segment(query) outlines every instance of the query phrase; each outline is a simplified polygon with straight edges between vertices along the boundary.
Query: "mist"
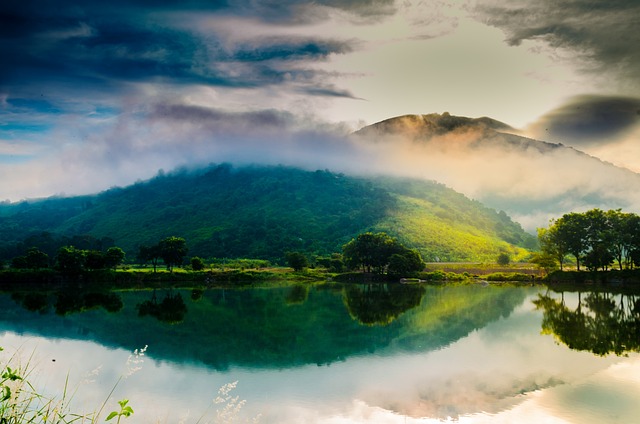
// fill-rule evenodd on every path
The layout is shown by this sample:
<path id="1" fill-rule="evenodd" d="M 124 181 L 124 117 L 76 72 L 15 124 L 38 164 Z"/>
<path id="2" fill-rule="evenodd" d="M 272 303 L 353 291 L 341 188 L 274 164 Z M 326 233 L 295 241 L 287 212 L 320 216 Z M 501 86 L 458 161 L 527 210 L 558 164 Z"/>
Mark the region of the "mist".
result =
<path id="1" fill-rule="evenodd" d="M 640 175 L 607 163 L 569 147 L 536 141 L 497 131 L 477 122 L 450 128 L 439 127 L 427 134 L 419 127 L 413 128 L 404 120 L 395 131 L 378 131 L 373 127 L 354 133 L 345 125 L 327 123 L 311 116 L 302 116 L 272 109 L 238 112 L 178 103 L 159 103 L 150 108 L 142 115 L 139 110 L 121 114 L 112 122 L 89 128 L 78 128 L 76 132 L 86 135 L 80 143 L 67 143 L 70 133 L 60 132 L 52 142 L 57 146 L 54 154 L 9 164 L 0 170 L 0 191 L 10 200 L 56 195 L 75 195 L 96 193 L 114 186 L 125 186 L 154 176 L 160 170 L 169 171 L 178 167 L 198 167 L 213 163 L 228 162 L 239 166 L 252 164 L 293 166 L 308 170 L 324 169 L 359 176 L 386 175 L 417 178 L 436 181 L 496 209 L 505 211 L 530 232 L 547 225 L 549 220 L 571 211 L 581 211 L 596 207 L 604 209 L 621 208 L 627 211 L 640 212 L 640 193 L 628 188 L 640 185 Z M 433 115 L 438 120 L 449 115 Z"/>

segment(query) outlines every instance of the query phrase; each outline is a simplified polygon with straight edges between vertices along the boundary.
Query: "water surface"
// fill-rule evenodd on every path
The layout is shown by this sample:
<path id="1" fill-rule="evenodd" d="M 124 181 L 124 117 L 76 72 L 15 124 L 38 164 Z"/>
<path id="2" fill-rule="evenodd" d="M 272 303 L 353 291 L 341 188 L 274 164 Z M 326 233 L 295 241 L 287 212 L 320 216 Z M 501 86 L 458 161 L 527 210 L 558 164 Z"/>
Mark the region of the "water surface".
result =
<path id="1" fill-rule="evenodd" d="M 268 289 L 96 293 L 0 294 L 0 344 L 5 358 L 14 348 L 33 356 L 34 378 L 42 389 L 54 393 L 68 375 L 76 393 L 73 400 L 78 410 L 97 410 L 117 383 L 107 408 L 114 409 L 116 401 L 127 397 L 136 412 L 129 422 L 196 422 L 204 413 L 206 422 L 215 422 L 218 389 L 228 383 L 239 382 L 231 394 L 247 401 L 237 418 L 249 419 L 259 414 L 261 423 L 380 423 L 477 422 L 630 423 L 640 415 L 640 358 L 637 353 L 638 315 L 636 297 L 552 292 L 543 287 L 423 286 L 383 285 L 356 286 L 329 285 L 309 288 L 304 286 Z M 144 357 L 131 357 L 132 352 L 149 345 Z"/>

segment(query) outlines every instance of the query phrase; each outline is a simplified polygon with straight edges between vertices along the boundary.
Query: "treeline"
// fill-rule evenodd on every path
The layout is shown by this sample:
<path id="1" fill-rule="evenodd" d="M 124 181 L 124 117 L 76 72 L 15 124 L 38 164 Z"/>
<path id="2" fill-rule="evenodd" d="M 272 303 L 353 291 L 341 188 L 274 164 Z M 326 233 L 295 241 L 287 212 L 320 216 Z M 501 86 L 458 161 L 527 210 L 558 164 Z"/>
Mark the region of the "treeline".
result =
<path id="1" fill-rule="evenodd" d="M 103 244 L 98 240 L 88 236 L 80 238 L 74 238 L 70 240 L 92 241 L 88 244 L 94 248 L 82 249 L 70 244 L 57 247 L 54 254 L 50 255 L 47 251 L 51 252 L 52 247 L 56 244 L 53 237 L 49 234 L 45 234 L 40 238 L 52 242 L 45 245 L 43 250 L 38 246 L 33 246 L 27 249 L 25 253 L 12 258 L 9 264 L 9 268 L 35 270 L 49 268 L 53 268 L 66 276 L 78 275 L 85 271 L 108 269 L 114 269 L 124 263 L 126 256 L 124 250 L 116 246 L 101 248 Z M 141 263 L 152 263 L 155 272 L 160 259 L 164 264 L 171 272 L 174 267 L 182 265 L 188 250 L 185 239 L 173 236 L 166 238 L 151 246 L 141 246 L 136 259 Z M 195 257 L 191 260 L 193 268 L 197 270 L 204 268 L 204 262 L 199 258 Z M 65 240 L 69 240 L 64 238 L 57 241 Z"/>
<path id="2" fill-rule="evenodd" d="M 410 276 L 424 269 L 425 264 L 418 250 L 407 248 L 396 239 L 383 232 L 376 233 L 368 232 L 359 235 L 344 245 L 341 253 L 334 253 L 328 257 L 316 256 L 312 263 L 304 253 L 296 251 L 284 253 L 287 264 L 296 271 L 301 271 L 310 266 L 320 266 L 332 272 L 360 270 L 365 273 L 384 274 L 395 276 Z M 10 263 L 10 268 L 34 270 L 52 268 L 65 276 L 77 276 L 84 272 L 105 269 L 115 269 L 125 261 L 126 255 L 122 249 L 116 246 L 111 246 L 104 250 L 90 249 L 82 249 L 69 245 L 58 247 L 55 255 L 51 256 L 35 246 L 28 249 L 25 254 L 14 257 Z M 140 247 L 136 258 L 137 264 L 151 264 L 155 273 L 161 261 L 171 273 L 175 267 L 183 266 L 189 249 L 184 238 L 172 236 L 163 239 L 153 245 Z M 192 271 L 201 271 L 208 267 L 229 265 L 228 261 L 212 260 L 208 265 L 201 257 L 193 256 L 188 263 Z M 267 260 L 240 260 L 243 264 L 262 267 L 271 265 Z"/>
<path id="3" fill-rule="evenodd" d="M 596 208 L 583 213 L 567 213 L 560 218 L 551 221 L 549 227 L 538 229 L 538 237 L 541 249 L 541 253 L 532 260 L 545 268 L 554 268 L 558 265 L 562 271 L 568 257 L 574 257 L 578 272 L 584 265 L 589 271 L 608 270 L 615 264 L 620 270 L 640 267 L 640 216 L 633 213 L 624 213 L 620 209 L 604 211 Z"/>

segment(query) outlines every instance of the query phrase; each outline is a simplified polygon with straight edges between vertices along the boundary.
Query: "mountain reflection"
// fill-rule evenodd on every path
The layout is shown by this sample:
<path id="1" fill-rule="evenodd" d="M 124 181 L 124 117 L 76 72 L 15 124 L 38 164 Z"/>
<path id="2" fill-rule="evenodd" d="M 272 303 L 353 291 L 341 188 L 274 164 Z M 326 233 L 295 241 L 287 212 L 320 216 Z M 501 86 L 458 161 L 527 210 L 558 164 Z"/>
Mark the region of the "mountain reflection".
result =
<path id="1" fill-rule="evenodd" d="M 422 352 L 440 349 L 509 314 L 524 301 L 528 290 L 521 288 L 485 288 L 477 286 L 451 287 L 387 285 L 352 285 L 330 284 L 314 286 L 299 285 L 280 288 L 261 288 L 190 290 L 127 291 L 113 293 L 114 298 L 76 293 L 43 297 L 36 295 L 0 295 L 0 329 L 39 334 L 48 337 L 91 339 L 106 346 L 127 348 L 148 344 L 154 358 L 179 362 L 199 362 L 218 370 L 225 370 L 233 366 L 264 368 L 279 368 L 310 364 L 325 365 L 357 355 L 392 355 L 396 352 Z M 119 308 L 119 313 L 107 312 Z M 103 307 L 96 307 L 100 300 Z"/>
<path id="2" fill-rule="evenodd" d="M 547 294 L 539 294 L 538 299 L 534 301 L 536 308 L 543 311 L 543 317 L 542 326 L 543 332 L 554 335 L 558 340 L 574 350 L 589 351 L 597 355 L 603 356 L 612 353 L 619 355 L 623 355 L 629 352 L 640 352 L 640 296 L 636 295 L 588 292 L 579 294 L 576 308 L 569 308 L 565 303 L 564 292 L 559 300 Z"/>

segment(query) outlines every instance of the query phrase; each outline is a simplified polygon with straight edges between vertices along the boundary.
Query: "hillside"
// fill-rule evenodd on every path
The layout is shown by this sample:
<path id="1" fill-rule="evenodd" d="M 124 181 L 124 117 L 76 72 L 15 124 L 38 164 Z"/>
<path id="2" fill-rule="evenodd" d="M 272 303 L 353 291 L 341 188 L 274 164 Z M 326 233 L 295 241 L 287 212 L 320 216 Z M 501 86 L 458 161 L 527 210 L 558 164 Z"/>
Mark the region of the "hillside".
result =
<path id="1" fill-rule="evenodd" d="M 407 115 L 388 119 L 365 127 L 353 134 L 359 142 L 385 152 L 384 163 L 395 164 L 388 172 L 408 176 L 415 176 L 438 181 L 497 210 L 503 210 L 532 234 L 537 227 L 545 227 L 550 219 L 571 211 L 582 211 L 594 208 L 609 209 L 619 208 L 640 213 L 640 193 L 629 188 L 640 186 L 640 174 L 621 168 L 563 144 L 537 140 L 520 135 L 517 130 L 490 118 L 470 118 L 445 114 Z"/>
<path id="2" fill-rule="evenodd" d="M 42 231 L 59 236 L 90 235 L 98 239 L 106 238 L 124 249 L 130 258 L 135 257 L 139 246 L 153 244 L 162 238 L 173 235 L 185 237 L 191 254 L 206 257 L 250 257 L 280 261 L 285 251 L 300 251 L 312 255 L 324 255 L 340 251 L 342 245 L 362 231 L 386 231 L 408 245 L 419 249 L 426 260 L 458 261 L 473 260 L 494 260 L 500 251 L 509 251 L 514 258 L 526 254 L 522 248 L 536 242 L 503 212 L 499 213 L 465 197 L 438 183 L 389 177 L 357 178 L 324 171 L 311 172 L 285 167 L 233 167 L 223 163 L 194 171 L 180 170 L 123 188 L 115 188 L 97 195 L 72 198 L 53 198 L 0 206 L 0 235 L 5 259 L 43 240 Z M 35 236 L 25 243 L 21 243 L 28 236 Z"/>

